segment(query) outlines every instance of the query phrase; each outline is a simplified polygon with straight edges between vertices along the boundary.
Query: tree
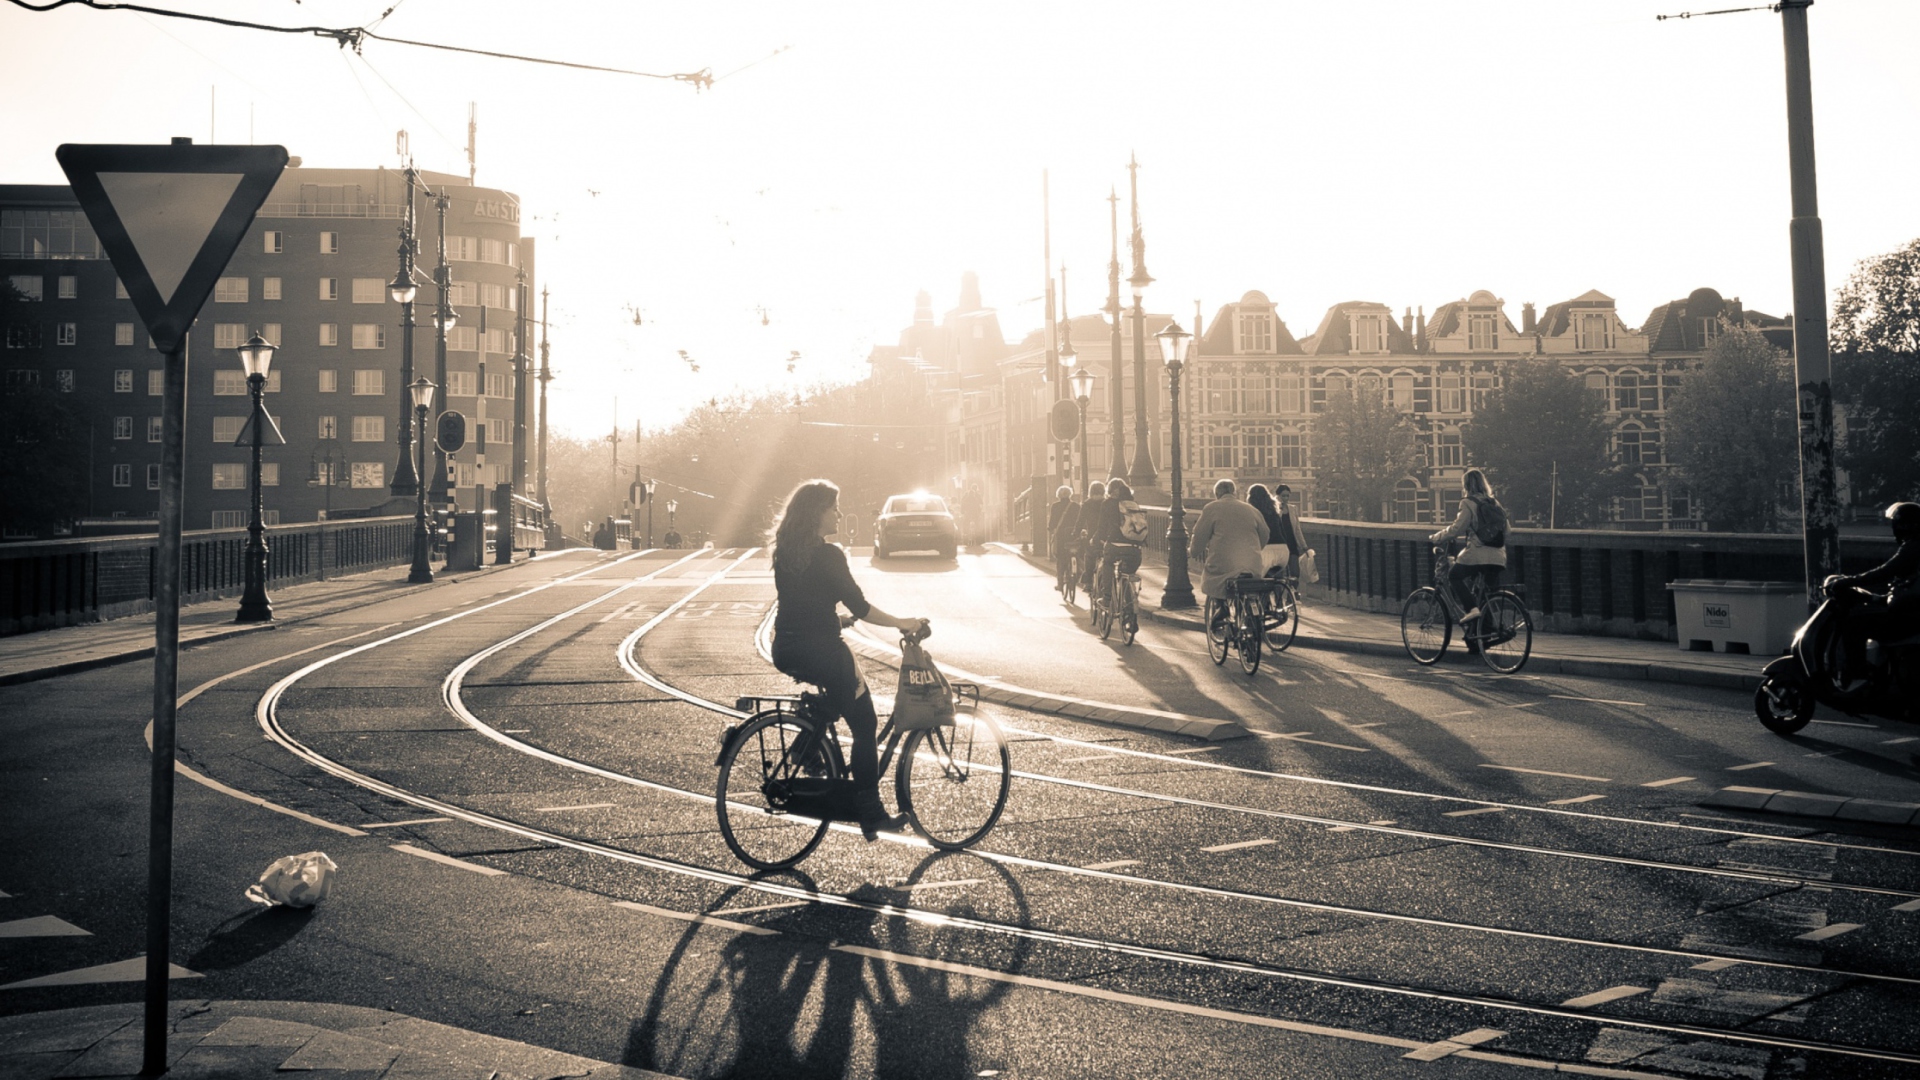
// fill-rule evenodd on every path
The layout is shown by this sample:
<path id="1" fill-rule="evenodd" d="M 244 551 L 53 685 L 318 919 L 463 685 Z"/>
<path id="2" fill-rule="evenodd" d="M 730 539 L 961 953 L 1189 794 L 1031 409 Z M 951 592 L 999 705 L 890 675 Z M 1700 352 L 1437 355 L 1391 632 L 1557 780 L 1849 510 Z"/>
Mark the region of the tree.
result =
<path id="1" fill-rule="evenodd" d="M 0 528 L 14 533 L 46 533 L 85 513 L 88 507 L 89 419 L 73 406 L 71 397 L 37 385 L 10 386 L 0 400 L 0 496 Z"/>
<path id="2" fill-rule="evenodd" d="M 1667 404 L 1667 443 L 1673 464 L 1692 486 L 1694 498 L 1710 528 L 1722 531 L 1772 531 L 1778 523 L 1782 492 L 1795 491 L 1799 465 L 1796 390 L 1790 358 L 1756 331 L 1726 327 L 1709 348 L 1702 361 Z"/>
<path id="3" fill-rule="evenodd" d="M 1844 407 L 1845 423 L 1837 463 L 1848 472 L 1855 502 L 1879 504 L 1920 497 L 1920 372 L 1920 239 L 1898 250 L 1860 262 L 1836 296 L 1831 331 L 1836 400 Z"/>
<path id="4" fill-rule="evenodd" d="M 1316 419 L 1313 430 L 1316 495 L 1328 503 L 1332 514 L 1367 521 L 1386 520 L 1397 483 L 1415 468 L 1420 457 L 1411 419 L 1389 405 L 1377 381 L 1362 380 L 1358 392 L 1344 387 L 1329 390 L 1325 411 Z"/>
<path id="5" fill-rule="evenodd" d="M 1631 480 L 1612 458 L 1610 429 L 1604 401 L 1547 357 L 1527 357 L 1510 362 L 1503 374 L 1502 387 L 1476 406 L 1474 418 L 1463 432 L 1462 443 L 1469 464 L 1483 468 L 1512 518 L 1551 521 L 1557 526 L 1590 526 L 1604 521 L 1609 500 Z"/>

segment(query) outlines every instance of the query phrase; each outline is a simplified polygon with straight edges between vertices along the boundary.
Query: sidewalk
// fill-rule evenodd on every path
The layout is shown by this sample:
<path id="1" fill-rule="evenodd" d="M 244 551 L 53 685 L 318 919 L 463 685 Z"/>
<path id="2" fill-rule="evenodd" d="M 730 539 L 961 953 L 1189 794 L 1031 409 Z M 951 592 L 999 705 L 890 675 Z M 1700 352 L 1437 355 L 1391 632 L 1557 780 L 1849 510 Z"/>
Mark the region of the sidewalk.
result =
<path id="1" fill-rule="evenodd" d="M 1546 632 L 1536 628 L 1524 672 L 1677 683 L 1752 692 L 1760 685 L 1762 670 L 1774 657 L 1685 651 L 1670 642 Z M 1397 614 L 1375 613 L 1333 605 L 1318 586 L 1305 586 L 1303 592 L 1300 625 L 1294 647 L 1407 658 Z M 1200 609 L 1164 610 L 1156 604 L 1166 585 L 1165 566 L 1141 566 L 1143 613 L 1158 623 L 1201 631 Z M 1055 570 L 1051 561 L 1023 554 L 1027 561 L 1051 575 Z M 1447 656 L 1464 656 L 1456 635 Z"/>
<path id="2" fill-rule="evenodd" d="M 174 1080 L 274 1080 L 292 1071 L 329 1070 L 328 1075 L 365 1080 L 538 1080 L 560 1076 L 598 1080 L 641 1080 L 662 1075 L 417 1019 L 400 1013 L 363 1007 L 287 1001 L 219 1001 L 190 999 L 171 1002 L 166 1076 Z M 121 1004 L 0 1017 L 0 1075 L 11 1078 L 76 1077 L 134 1077 L 140 1075 L 144 1051 L 143 1005 Z"/>

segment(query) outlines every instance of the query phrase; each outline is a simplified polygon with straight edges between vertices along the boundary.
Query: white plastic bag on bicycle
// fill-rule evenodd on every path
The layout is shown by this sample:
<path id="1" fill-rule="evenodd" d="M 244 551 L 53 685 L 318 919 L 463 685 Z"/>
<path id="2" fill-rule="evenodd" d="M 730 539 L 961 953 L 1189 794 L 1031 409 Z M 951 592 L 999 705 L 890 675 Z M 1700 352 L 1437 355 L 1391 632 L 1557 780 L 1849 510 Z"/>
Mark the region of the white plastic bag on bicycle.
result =
<path id="1" fill-rule="evenodd" d="M 950 682 L 937 667 L 922 646 L 913 641 L 903 641 L 899 682 L 891 723 L 901 731 L 952 725 L 955 720 L 953 692 Z"/>

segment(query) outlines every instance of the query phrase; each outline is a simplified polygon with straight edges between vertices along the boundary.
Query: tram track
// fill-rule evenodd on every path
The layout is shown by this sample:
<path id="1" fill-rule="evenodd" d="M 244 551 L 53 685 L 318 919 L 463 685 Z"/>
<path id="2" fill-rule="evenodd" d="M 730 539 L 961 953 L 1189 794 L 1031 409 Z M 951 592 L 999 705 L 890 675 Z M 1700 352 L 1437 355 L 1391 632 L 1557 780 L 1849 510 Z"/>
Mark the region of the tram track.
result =
<path id="1" fill-rule="evenodd" d="M 278 720 L 278 703 L 299 681 L 335 662 L 538 591 L 543 585 L 312 662 L 275 683 L 258 702 L 255 717 L 266 736 L 306 763 L 337 778 L 407 804 L 532 841 L 734 888 L 747 888 L 785 898 L 912 920 L 933 921 L 985 934 L 1018 935 L 1034 941 L 1222 971 L 1351 988 L 1570 1020 L 1801 1050 L 1920 1065 L 1920 1056 L 1878 1048 L 1695 1025 L 1647 1021 L 1381 980 L 1365 979 L 977 919 L 957 918 L 932 911 L 788 885 L 581 838 L 499 814 L 484 812 L 397 785 L 338 762 L 308 747 Z M 1538 941 L 1699 960 L 1728 960 L 1831 978 L 1912 985 L 1920 979 L 1588 939 L 1455 922 L 1100 871 L 1043 860 L 979 851 L 980 857 L 1034 871 L 1074 875 L 1133 888 L 1162 888 L 1244 902 L 1281 905 L 1312 911 L 1406 922 L 1438 929 L 1492 933 Z M 658 579 L 668 567 L 617 587 L 496 642 L 458 662 L 441 683 L 442 702 L 472 729 L 509 750 L 612 781 L 711 804 L 713 795 L 665 784 L 559 754 L 505 734 L 480 720 L 465 704 L 462 689 L 467 675 L 489 658 L 597 606 L 640 581 Z M 638 644 L 655 628 L 754 554 L 750 551 L 705 578 L 626 637 L 620 647 L 621 666 L 645 684 L 701 708 L 737 718 L 738 711 L 683 690 L 647 670 L 637 659 Z M 1016 772 L 1021 779 L 1079 787 L 1111 795 L 1172 801 L 1243 813 L 1260 809 L 1171 797 L 1066 778 Z M 1713 875 L 1767 884 L 1800 886 L 1806 881 L 1742 871 L 1721 871 Z M 1353 824 L 1335 819 L 1268 811 L 1264 815 L 1311 824 Z M 1397 835 L 1457 843 L 1459 838 L 1416 830 L 1381 829 Z M 1697 867 L 1601 857 L 1642 868 L 1699 871 Z M 1529 854 L 1579 856 L 1586 854 L 1490 843 Z M 1899 890 L 1860 889 L 1882 895 L 1916 895 Z M 1190 759 L 1165 758 L 1188 766 Z"/>

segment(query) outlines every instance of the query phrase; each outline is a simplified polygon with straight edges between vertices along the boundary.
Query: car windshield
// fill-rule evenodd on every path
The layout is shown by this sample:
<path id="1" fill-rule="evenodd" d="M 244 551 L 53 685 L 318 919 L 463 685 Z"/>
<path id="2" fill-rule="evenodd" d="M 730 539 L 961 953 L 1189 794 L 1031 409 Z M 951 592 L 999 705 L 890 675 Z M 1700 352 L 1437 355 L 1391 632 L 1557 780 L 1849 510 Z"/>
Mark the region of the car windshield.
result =
<path id="1" fill-rule="evenodd" d="M 947 513 L 948 509 L 943 499 L 937 496 L 896 496 L 889 499 L 883 512 L 887 514 L 932 513 L 942 514 Z"/>

